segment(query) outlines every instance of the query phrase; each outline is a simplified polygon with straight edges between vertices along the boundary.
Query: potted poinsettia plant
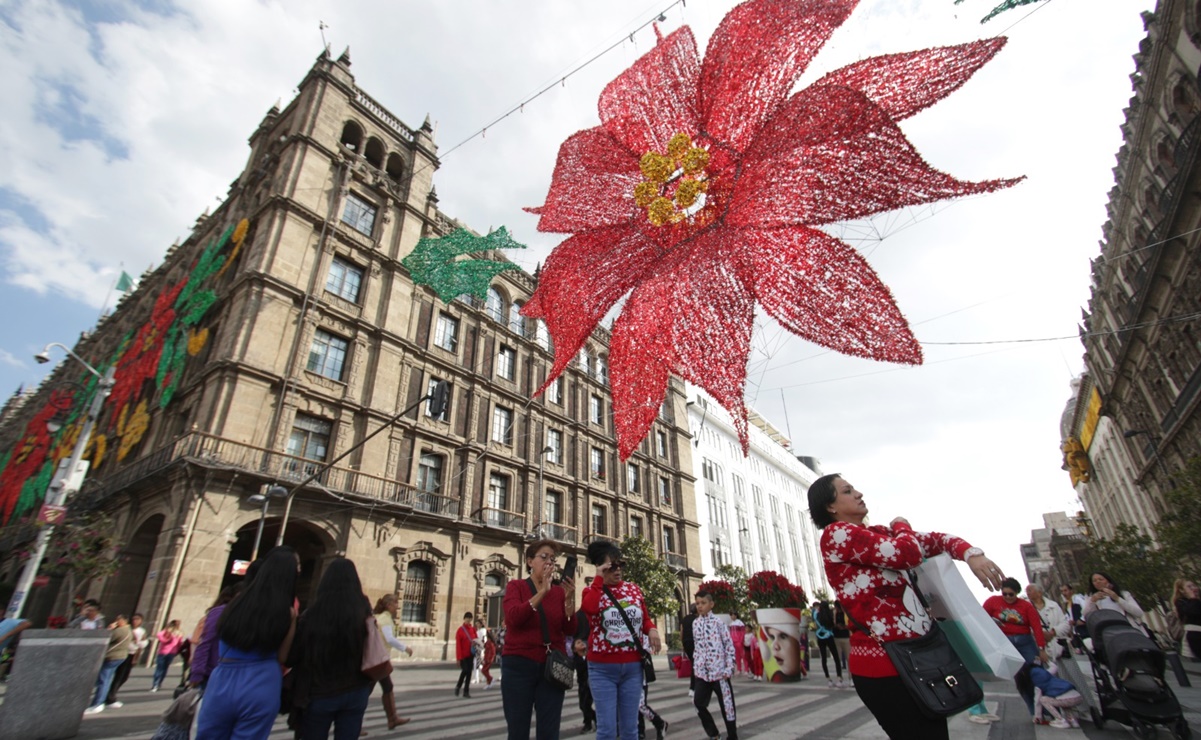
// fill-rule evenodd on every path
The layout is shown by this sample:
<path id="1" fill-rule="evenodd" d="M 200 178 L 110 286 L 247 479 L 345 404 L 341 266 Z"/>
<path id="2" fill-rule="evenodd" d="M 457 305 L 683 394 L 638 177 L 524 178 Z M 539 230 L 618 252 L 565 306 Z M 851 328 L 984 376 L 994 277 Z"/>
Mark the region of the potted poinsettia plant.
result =
<path id="1" fill-rule="evenodd" d="M 805 673 L 803 658 L 806 641 L 801 617 L 806 598 L 803 588 L 794 584 L 786 577 L 774 571 L 761 571 L 749 577 L 747 583 L 748 597 L 755 606 L 756 630 L 767 680 L 774 682 L 788 682 L 801 680 Z"/>
<path id="2" fill-rule="evenodd" d="M 713 614 L 728 624 L 731 620 L 730 614 L 738 610 L 738 598 L 734 586 L 727 581 L 714 579 L 702 582 L 697 591 L 707 591 L 712 595 L 714 602 Z"/>

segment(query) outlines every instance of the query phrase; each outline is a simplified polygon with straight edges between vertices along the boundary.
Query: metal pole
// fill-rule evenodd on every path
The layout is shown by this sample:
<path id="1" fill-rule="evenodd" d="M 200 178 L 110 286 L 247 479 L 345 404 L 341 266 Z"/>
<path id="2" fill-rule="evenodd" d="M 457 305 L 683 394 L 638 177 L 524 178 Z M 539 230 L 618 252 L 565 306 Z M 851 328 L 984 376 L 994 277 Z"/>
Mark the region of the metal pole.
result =
<path id="1" fill-rule="evenodd" d="M 251 560 L 257 559 L 263 532 L 264 532 L 265 518 L 267 514 L 271 496 L 264 494 L 264 500 L 262 506 L 258 527 L 252 550 Z"/>
<path id="2" fill-rule="evenodd" d="M 544 452 L 540 452 L 539 457 L 539 465 L 537 483 L 539 502 L 537 536 L 540 539 L 544 537 L 545 511 L 545 494 L 543 484 L 543 469 L 545 456 Z"/>
<path id="3" fill-rule="evenodd" d="M 61 506 L 69 494 L 76 491 L 66 489 L 67 485 L 78 465 L 88 444 L 100 412 L 114 384 L 115 368 L 110 368 L 100 381 L 86 417 L 84 426 L 65 466 L 61 464 L 49 486 L 44 503 L 50 506 Z M 34 554 L 26 564 L 8 607 L 9 618 L 20 617 L 41 564 L 46 554 L 54 528 L 52 524 L 46 523 L 39 532 Z"/>
<path id="4" fill-rule="evenodd" d="M 276 546 L 282 545 L 294 498 L 297 491 L 329 470 L 337 463 L 361 447 L 368 441 L 385 429 L 389 428 L 403 416 L 435 396 L 431 393 L 421 397 L 413 404 L 396 414 L 392 418 L 334 459 L 326 463 L 295 485 L 288 492 L 285 508 L 276 542 Z M 440 386 L 445 386 L 446 381 L 441 381 Z"/>

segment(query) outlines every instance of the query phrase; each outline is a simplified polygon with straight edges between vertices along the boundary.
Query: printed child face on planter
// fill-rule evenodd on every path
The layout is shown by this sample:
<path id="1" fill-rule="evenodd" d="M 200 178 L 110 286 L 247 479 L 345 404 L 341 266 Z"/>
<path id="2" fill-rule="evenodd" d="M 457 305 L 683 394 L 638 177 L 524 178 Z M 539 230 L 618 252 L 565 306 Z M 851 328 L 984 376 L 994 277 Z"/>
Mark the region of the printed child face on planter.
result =
<path id="1" fill-rule="evenodd" d="M 763 642 L 761 646 L 766 658 L 765 672 L 770 681 L 776 682 L 797 680 L 801 674 L 800 644 L 797 638 L 782 630 L 771 626 L 761 626 Z"/>

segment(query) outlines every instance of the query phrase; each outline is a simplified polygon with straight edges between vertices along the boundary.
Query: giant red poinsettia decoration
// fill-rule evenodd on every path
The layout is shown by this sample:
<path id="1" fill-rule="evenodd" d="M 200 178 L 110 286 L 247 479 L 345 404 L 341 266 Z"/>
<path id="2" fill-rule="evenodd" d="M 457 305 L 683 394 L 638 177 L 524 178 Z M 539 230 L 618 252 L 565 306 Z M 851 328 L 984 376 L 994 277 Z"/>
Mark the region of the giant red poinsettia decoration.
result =
<path id="1" fill-rule="evenodd" d="M 1018 180 L 963 182 L 929 166 L 895 123 L 951 94 L 1002 47 L 1004 38 L 871 58 L 837 70 L 795 94 L 789 94 L 810 60 L 856 5 L 855 0 L 752 0 L 732 9 L 714 33 L 702 62 L 688 26 L 671 34 L 606 87 L 599 100 L 600 126 L 574 134 L 561 147 L 546 203 L 538 208 L 539 230 L 572 234 L 547 259 L 536 291 L 522 313 L 546 321 L 556 349 L 550 380 L 563 371 L 600 320 L 626 293 L 630 294 L 613 328 L 609 360 L 619 454 L 627 458 L 657 415 L 671 372 L 702 386 L 732 413 L 746 449 L 746 410 L 742 402 L 755 302 L 793 333 L 840 352 L 880 360 L 919 365 L 922 351 L 887 289 L 857 251 L 814 227 L 897 208 L 999 189 Z"/>

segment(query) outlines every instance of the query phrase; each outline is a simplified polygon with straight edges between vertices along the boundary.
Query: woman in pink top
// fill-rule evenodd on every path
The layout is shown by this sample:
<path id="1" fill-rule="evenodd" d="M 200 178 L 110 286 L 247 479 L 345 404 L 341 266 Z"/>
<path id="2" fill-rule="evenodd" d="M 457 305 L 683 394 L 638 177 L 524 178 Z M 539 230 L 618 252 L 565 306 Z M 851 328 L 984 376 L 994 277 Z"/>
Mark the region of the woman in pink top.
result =
<path id="1" fill-rule="evenodd" d="M 180 622 L 176 620 L 171 620 L 166 628 L 156 635 L 159 644 L 155 670 L 152 682 L 151 692 L 157 692 L 165 678 L 170 665 L 174 659 L 179 653 L 184 640 L 184 636 L 180 629 Z"/>

